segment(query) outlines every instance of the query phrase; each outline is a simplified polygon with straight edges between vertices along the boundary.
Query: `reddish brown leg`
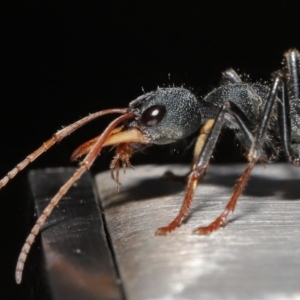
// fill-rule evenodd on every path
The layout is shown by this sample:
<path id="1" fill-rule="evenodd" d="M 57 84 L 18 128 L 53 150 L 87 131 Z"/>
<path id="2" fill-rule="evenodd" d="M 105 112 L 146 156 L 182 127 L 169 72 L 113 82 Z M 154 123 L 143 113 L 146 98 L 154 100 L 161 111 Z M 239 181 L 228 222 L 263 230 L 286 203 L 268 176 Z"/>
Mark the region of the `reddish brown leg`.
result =
<path id="1" fill-rule="evenodd" d="M 251 172 L 255 164 L 255 161 L 252 161 L 247 167 L 240 178 L 239 179 L 234 190 L 234 192 L 231 198 L 227 204 L 225 209 L 212 223 L 207 226 L 203 227 L 200 227 L 194 230 L 193 232 L 200 235 L 205 235 L 209 234 L 214 231 L 218 230 L 221 227 L 225 226 L 227 218 L 230 212 L 233 212 L 235 208 L 238 199 L 245 187 Z"/>
<path id="2" fill-rule="evenodd" d="M 231 198 L 226 206 L 225 210 L 216 218 L 216 220 L 209 225 L 205 227 L 200 227 L 193 232 L 202 235 L 208 234 L 216 230 L 225 225 L 229 213 L 233 211 L 236 205 L 238 199 L 245 187 L 251 172 L 255 164 L 261 157 L 261 150 L 264 144 L 264 137 L 268 124 L 272 108 L 273 108 L 277 93 L 279 84 L 281 81 L 282 75 L 278 72 L 274 80 L 272 88 L 269 94 L 267 102 L 264 108 L 258 128 L 250 150 L 248 155 L 248 159 L 249 163 L 247 167 L 238 181 L 233 194 Z"/>
<path id="3" fill-rule="evenodd" d="M 155 234 L 158 235 L 165 235 L 176 229 L 176 228 L 180 226 L 185 217 L 188 215 L 192 201 L 195 189 L 197 185 L 199 177 L 204 170 L 204 169 L 200 170 L 196 169 L 192 171 L 192 172 L 189 176 L 187 187 L 184 200 L 178 215 L 177 216 L 170 224 L 165 227 L 158 228 Z"/>
<path id="4" fill-rule="evenodd" d="M 209 134 L 205 138 L 204 144 L 201 148 L 201 152 L 196 162 L 194 162 L 192 171 L 188 178 L 188 182 L 184 200 L 178 215 L 176 217 L 168 226 L 159 228 L 156 232 L 156 235 L 165 235 L 172 231 L 180 226 L 185 217 L 188 215 L 192 200 L 198 180 L 201 174 L 206 171 L 207 167 L 222 127 L 224 122 L 224 116 L 229 104 L 225 103 L 220 110 L 216 119 L 211 128 L 209 128 Z"/>
<path id="5" fill-rule="evenodd" d="M 119 172 L 121 167 L 122 167 L 125 174 L 126 170 L 126 167 L 134 168 L 130 162 L 130 159 L 135 149 L 133 148 L 131 143 L 122 143 L 117 146 L 116 150 L 116 154 L 112 161 L 110 165 L 112 179 L 117 183 L 117 192 L 119 192 L 119 189 L 121 184 L 119 180 Z"/>

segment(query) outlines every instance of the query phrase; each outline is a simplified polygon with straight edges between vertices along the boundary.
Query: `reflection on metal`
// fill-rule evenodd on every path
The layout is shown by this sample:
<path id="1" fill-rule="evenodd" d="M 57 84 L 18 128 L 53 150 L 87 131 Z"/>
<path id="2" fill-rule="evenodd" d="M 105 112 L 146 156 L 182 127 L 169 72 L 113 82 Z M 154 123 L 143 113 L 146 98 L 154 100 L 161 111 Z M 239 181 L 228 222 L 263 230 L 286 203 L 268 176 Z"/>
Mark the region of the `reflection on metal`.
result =
<path id="1" fill-rule="evenodd" d="M 50 298 L 57 300 L 97 300 L 101 299 L 110 300 L 114 300 L 121 299 L 121 294 L 117 282 L 115 269 L 113 265 L 110 251 L 108 247 L 105 234 L 101 215 L 93 188 L 93 182 L 89 174 L 85 174 L 79 182 L 65 195 L 57 208 L 53 212 L 47 221 L 42 231 L 42 244 L 44 252 L 46 264 L 46 269 L 45 273 L 49 284 Z M 65 181 L 71 177 L 75 170 L 72 168 L 61 168 L 59 169 L 51 169 L 32 171 L 29 176 L 30 184 L 37 208 L 38 214 L 40 214 L 51 198 Z"/>

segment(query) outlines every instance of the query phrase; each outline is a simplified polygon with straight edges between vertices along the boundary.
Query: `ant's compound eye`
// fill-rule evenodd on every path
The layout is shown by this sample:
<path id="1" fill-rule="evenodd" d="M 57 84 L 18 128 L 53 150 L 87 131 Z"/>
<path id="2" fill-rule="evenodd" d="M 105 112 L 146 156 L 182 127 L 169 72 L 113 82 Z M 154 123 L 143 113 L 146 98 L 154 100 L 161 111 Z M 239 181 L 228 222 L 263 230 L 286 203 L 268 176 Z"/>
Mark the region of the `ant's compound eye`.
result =
<path id="1" fill-rule="evenodd" d="M 141 124 L 148 127 L 152 127 L 157 125 L 161 121 L 164 116 L 166 112 L 166 107 L 163 105 L 154 105 L 145 110 L 142 115 L 140 120 Z"/>

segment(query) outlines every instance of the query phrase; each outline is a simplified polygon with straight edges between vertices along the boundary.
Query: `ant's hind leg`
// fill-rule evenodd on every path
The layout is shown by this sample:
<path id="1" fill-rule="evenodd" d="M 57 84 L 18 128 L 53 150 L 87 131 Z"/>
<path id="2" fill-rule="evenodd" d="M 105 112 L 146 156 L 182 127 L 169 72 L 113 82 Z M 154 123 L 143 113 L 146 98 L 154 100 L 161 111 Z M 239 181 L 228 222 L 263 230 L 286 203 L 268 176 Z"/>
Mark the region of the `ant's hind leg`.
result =
<path id="1" fill-rule="evenodd" d="M 300 166 L 299 149 L 296 147 L 299 147 L 299 144 L 292 145 L 291 140 L 291 126 L 297 123 L 298 114 L 293 114 L 291 119 L 291 115 L 290 100 L 288 96 L 289 95 L 289 89 L 286 81 L 291 79 L 284 78 L 281 83 L 279 90 L 279 97 L 282 101 L 278 101 L 278 121 L 281 138 L 283 149 L 288 160 L 292 165 L 296 166 Z M 300 100 L 296 98 L 293 102 L 293 106 L 300 106 Z M 296 107 L 292 108 L 296 111 Z M 287 77 L 291 77 L 288 74 Z M 296 88 L 294 92 L 298 90 Z M 294 95 L 296 94 L 291 94 Z"/>
<path id="2" fill-rule="evenodd" d="M 286 77 L 287 84 L 287 88 L 288 94 L 290 99 L 299 99 L 300 97 L 299 84 L 299 69 L 300 55 L 298 51 L 299 50 L 291 49 L 284 54 L 285 59 L 284 63 L 285 63 L 284 71 L 287 72 L 287 79 Z"/>
<path id="3" fill-rule="evenodd" d="M 298 121 L 300 102 L 300 85 L 299 81 L 300 55 L 299 51 L 295 49 L 291 49 L 284 54 L 284 62 L 285 66 L 283 70 L 286 72 L 284 80 L 282 80 L 282 84 L 280 90 L 279 88 L 281 102 L 278 102 L 278 121 L 282 144 L 285 154 L 288 160 L 292 165 L 300 167 L 300 156 L 299 158 L 300 147 L 299 143 L 292 144 L 291 137 L 291 127 L 298 127 L 299 119 Z"/>

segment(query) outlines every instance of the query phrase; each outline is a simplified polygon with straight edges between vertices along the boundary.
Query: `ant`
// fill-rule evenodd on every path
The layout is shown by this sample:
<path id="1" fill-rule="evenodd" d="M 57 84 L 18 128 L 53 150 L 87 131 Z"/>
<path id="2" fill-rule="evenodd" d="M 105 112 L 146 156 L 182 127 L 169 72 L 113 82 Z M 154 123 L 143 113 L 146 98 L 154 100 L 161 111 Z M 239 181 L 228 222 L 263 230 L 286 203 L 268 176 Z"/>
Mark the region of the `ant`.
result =
<path id="1" fill-rule="evenodd" d="M 112 109 L 103 110 L 90 115 L 60 130 L 35 151 L 28 156 L 7 174 L 0 182 L 0 189 L 4 186 L 23 169 L 51 147 L 90 121 L 107 114 L 118 114 L 122 115 L 111 122 L 101 135 L 85 143 L 76 149 L 72 155 L 72 160 L 85 156 L 80 165 L 71 178 L 63 185 L 44 210 L 29 234 L 18 258 L 15 277 L 17 284 L 21 282 L 25 260 L 34 241 L 45 221 L 55 207 L 70 188 L 91 166 L 103 147 L 111 145 L 116 145 L 116 154 L 111 163 L 112 177 L 119 186 L 119 168 L 131 167 L 130 158 L 134 152 L 152 144 L 169 144 L 185 138 L 199 130 L 199 136 L 196 142 L 191 170 L 188 176 L 187 185 L 182 206 L 177 216 L 170 224 L 157 230 L 155 235 L 165 235 L 179 227 L 188 214 L 196 186 L 201 175 L 205 174 L 217 141 L 223 126 L 234 130 L 238 140 L 247 152 L 248 165 L 237 182 L 232 195 L 223 212 L 209 226 L 196 228 L 193 232 L 201 235 L 208 234 L 225 226 L 229 213 L 234 211 L 238 199 L 244 189 L 256 161 L 272 162 L 278 160 L 282 152 L 288 161 L 295 166 L 300 166 L 300 128 L 299 62 L 300 56 L 298 50 L 289 50 L 284 55 L 284 66 L 282 70 L 276 72 L 271 87 L 258 83 L 245 83 L 232 68 L 223 73 L 221 85 L 199 101 L 189 90 L 177 87 L 161 88 L 145 94 L 130 102 L 128 108 Z"/>

